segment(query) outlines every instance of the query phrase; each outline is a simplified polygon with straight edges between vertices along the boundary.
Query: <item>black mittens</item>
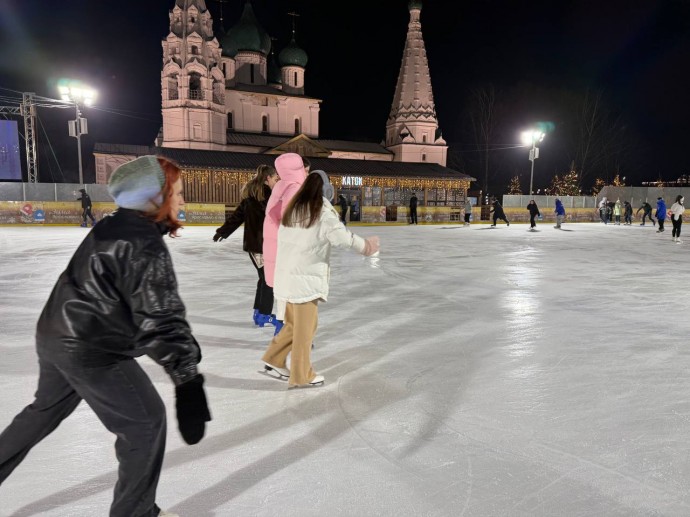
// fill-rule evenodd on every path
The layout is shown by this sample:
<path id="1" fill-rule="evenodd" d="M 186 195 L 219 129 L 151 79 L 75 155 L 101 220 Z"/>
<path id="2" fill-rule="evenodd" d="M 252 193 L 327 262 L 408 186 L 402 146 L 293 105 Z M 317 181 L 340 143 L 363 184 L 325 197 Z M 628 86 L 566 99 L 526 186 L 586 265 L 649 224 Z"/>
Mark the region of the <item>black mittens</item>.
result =
<path id="1" fill-rule="evenodd" d="M 203 376 L 199 374 L 183 384 L 176 386 L 176 405 L 178 425 L 179 430 L 185 442 L 191 445 L 200 442 L 204 435 L 206 423 L 212 419 L 209 410 L 205 393 L 203 388 L 204 380 Z"/>
<path id="2" fill-rule="evenodd" d="M 216 233 L 213 238 L 213 241 L 216 242 L 224 240 L 226 237 L 219 233 Z"/>

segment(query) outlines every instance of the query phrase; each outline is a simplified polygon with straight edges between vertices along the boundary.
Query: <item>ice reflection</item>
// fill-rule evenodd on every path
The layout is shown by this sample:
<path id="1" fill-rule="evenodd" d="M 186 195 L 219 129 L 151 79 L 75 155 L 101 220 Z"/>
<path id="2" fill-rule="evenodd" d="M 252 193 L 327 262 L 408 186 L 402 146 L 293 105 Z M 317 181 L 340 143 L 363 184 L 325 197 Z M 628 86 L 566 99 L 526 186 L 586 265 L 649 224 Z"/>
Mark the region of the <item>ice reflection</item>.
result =
<path id="1" fill-rule="evenodd" d="M 527 248 L 511 253 L 506 262 L 505 276 L 507 283 L 514 287 L 507 292 L 502 300 L 503 313 L 506 318 L 506 326 L 510 336 L 510 343 L 506 346 L 509 357 L 525 358 L 534 354 L 534 346 L 541 333 L 539 329 L 539 317 L 542 311 L 540 298 L 536 293 L 539 283 L 539 252 L 532 248 Z M 517 375 L 523 377 L 529 376 L 525 371 Z"/>

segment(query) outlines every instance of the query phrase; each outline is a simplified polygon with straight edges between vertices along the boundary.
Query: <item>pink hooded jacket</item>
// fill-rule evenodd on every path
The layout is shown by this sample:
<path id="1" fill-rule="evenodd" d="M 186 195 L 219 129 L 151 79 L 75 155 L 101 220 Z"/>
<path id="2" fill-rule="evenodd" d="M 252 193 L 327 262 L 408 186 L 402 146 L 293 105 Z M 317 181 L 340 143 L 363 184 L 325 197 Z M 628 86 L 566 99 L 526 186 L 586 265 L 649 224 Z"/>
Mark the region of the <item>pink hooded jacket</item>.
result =
<path id="1" fill-rule="evenodd" d="M 301 187 L 306 177 L 306 173 L 301 156 L 294 153 L 286 153 L 279 156 L 275 161 L 275 167 L 280 177 L 280 181 L 274 186 L 266 208 L 263 231 L 263 251 L 265 280 L 268 285 L 273 287 L 277 250 L 277 237 L 281 219 L 284 212 L 291 199 Z"/>

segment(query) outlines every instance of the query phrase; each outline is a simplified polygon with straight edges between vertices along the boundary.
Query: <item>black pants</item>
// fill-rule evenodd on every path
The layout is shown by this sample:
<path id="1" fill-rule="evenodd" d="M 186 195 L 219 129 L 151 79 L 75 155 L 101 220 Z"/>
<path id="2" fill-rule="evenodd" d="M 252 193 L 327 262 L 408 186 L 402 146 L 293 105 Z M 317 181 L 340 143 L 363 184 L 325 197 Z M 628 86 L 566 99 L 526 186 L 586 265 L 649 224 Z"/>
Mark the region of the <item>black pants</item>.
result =
<path id="1" fill-rule="evenodd" d="M 678 220 L 676 220 L 675 217 L 672 217 L 672 223 L 673 227 L 672 234 L 673 237 L 680 237 L 681 232 L 682 220 L 682 215 L 678 216 Z"/>
<path id="2" fill-rule="evenodd" d="M 49 361 L 39 359 L 40 373 L 34 402 L 17 415 L 0 436 L 0 484 L 4 481 L 35 445 L 52 432 L 77 406 L 83 398 L 107 429 L 116 435 L 115 448 L 119 464 L 119 473 L 109 517 L 157 517 L 160 511 L 154 501 L 165 450 L 166 430 L 166 417 L 165 406 L 149 378 L 135 360 L 128 359 L 107 366 L 90 368 L 60 367 Z"/>
<path id="3" fill-rule="evenodd" d="M 265 271 L 262 263 L 263 259 L 257 261 L 257 257 L 253 253 L 249 253 L 251 260 L 257 271 L 259 279 L 258 279 L 255 297 L 254 306 L 253 308 L 258 310 L 260 314 L 270 315 L 272 312 L 274 301 L 273 288 L 267 285 L 265 279 Z"/>
<path id="4" fill-rule="evenodd" d="M 535 220 L 536 214 L 534 214 L 530 213 L 530 224 L 531 228 L 533 228 L 537 225 L 536 224 Z M 494 221 L 494 225 L 496 222 L 497 221 Z"/>
<path id="5" fill-rule="evenodd" d="M 645 212 L 644 214 L 643 212 L 642 224 L 645 224 L 645 218 L 648 217 L 650 221 L 654 224 L 655 222 L 652 216 L 651 212 Z"/>
<path id="6" fill-rule="evenodd" d="M 82 216 L 84 224 L 86 224 L 87 219 L 87 215 L 89 217 L 92 223 L 96 223 L 96 220 L 92 213 L 91 208 L 92 207 L 85 207 L 87 208 L 83 208 Z"/>
<path id="7" fill-rule="evenodd" d="M 664 226 L 665 220 L 663 219 L 657 219 L 657 221 L 659 225 L 659 231 L 664 231 Z"/>
<path id="8" fill-rule="evenodd" d="M 410 224 L 418 224 L 417 215 L 417 208 L 415 207 L 411 207 L 410 210 Z"/>
<path id="9" fill-rule="evenodd" d="M 341 220 L 345 226 L 347 223 L 346 217 L 347 213 L 347 209 L 343 210 L 341 208 Z"/>
<path id="10" fill-rule="evenodd" d="M 626 213 L 624 217 L 625 223 L 630 224 L 632 223 L 632 214 L 630 214 Z"/>
<path id="11" fill-rule="evenodd" d="M 510 223 L 504 214 L 498 215 L 495 213 L 494 212 L 493 219 L 493 225 L 495 226 L 497 222 L 499 219 L 504 221 L 508 224 Z"/>
<path id="12" fill-rule="evenodd" d="M 471 213 L 465 213 L 464 218 L 464 222 L 469 224 L 470 222 Z"/>

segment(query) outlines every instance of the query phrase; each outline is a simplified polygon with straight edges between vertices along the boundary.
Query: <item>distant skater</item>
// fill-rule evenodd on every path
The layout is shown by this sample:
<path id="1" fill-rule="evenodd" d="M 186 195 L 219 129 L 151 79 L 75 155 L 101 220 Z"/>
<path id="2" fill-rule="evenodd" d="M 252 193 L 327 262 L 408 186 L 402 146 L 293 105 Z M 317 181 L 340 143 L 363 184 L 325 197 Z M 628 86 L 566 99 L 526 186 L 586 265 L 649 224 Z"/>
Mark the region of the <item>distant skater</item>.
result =
<path id="1" fill-rule="evenodd" d="M 96 224 L 96 220 L 92 213 L 92 202 L 90 196 L 85 192 L 87 191 L 83 188 L 78 191 L 81 192 L 81 196 L 76 201 L 81 201 L 82 207 L 82 220 L 81 227 L 87 227 L 87 217 L 90 218 L 92 227 Z"/>
<path id="2" fill-rule="evenodd" d="M 535 230 L 536 226 L 535 218 L 541 215 L 538 208 L 537 204 L 534 200 L 530 200 L 528 204 L 527 209 L 530 214 L 530 228 L 533 232 Z"/>
<path id="3" fill-rule="evenodd" d="M 495 198 L 492 204 L 492 208 L 490 212 L 493 213 L 493 223 L 490 227 L 496 227 L 497 220 L 502 220 L 506 222 L 507 226 L 511 225 L 509 221 L 506 217 L 503 208 L 499 202 L 497 198 Z"/>
<path id="4" fill-rule="evenodd" d="M 636 216 L 642 210 L 643 212 L 642 223 L 639 225 L 644 226 L 645 224 L 645 220 L 648 216 L 654 227 L 656 224 L 652 216 L 652 207 L 649 203 L 645 201 L 640 208 L 636 211 Z"/>
<path id="5" fill-rule="evenodd" d="M 658 197 L 657 202 L 657 206 L 656 215 L 659 227 L 656 233 L 664 233 L 664 226 L 665 220 L 667 216 L 667 208 L 663 197 Z"/>
<path id="6" fill-rule="evenodd" d="M 554 211 L 556 215 L 556 226 L 553 227 L 561 230 L 561 225 L 565 219 L 566 214 L 565 209 L 559 197 L 556 197 L 555 202 L 555 209 Z"/>
<path id="7" fill-rule="evenodd" d="M 415 192 L 413 192 L 409 202 L 410 216 L 410 224 L 418 225 L 417 215 L 417 211 L 418 199 Z"/>
<path id="8" fill-rule="evenodd" d="M 464 226 L 469 226 L 472 213 L 472 204 L 470 199 L 467 199 L 464 208 Z"/>
<path id="9" fill-rule="evenodd" d="M 684 198 L 682 195 L 678 195 L 675 202 L 672 206 L 670 210 L 671 217 L 673 228 L 672 233 L 673 241 L 679 244 L 683 242 L 680 240 L 681 228 L 683 220 L 682 215 L 685 209 L 684 206 Z"/>
<path id="10" fill-rule="evenodd" d="M 633 208 L 629 201 L 625 201 L 624 204 L 624 221 L 625 221 L 624 225 L 632 225 Z"/>

